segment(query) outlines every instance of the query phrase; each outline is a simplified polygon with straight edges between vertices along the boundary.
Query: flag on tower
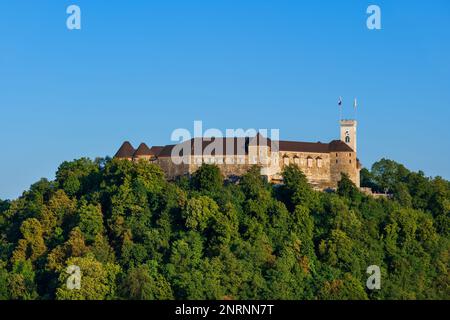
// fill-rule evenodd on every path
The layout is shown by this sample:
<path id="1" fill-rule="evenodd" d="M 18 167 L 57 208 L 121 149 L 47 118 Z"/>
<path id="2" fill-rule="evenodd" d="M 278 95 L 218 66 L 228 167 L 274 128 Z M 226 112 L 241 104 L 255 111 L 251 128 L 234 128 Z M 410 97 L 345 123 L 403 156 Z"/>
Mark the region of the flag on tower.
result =
<path id="1" fill-rule="evenodd" d="M 340 106 L 342 106 L 342 101 L 343 103 L 342 98 L 343 97 L 339 97 L 338 104 Z"/>
<path id="2" fill-rule="evenodd" d="M 354 108 L 357 109 L 357 100 L 355 97 L 354 102 Z"/>

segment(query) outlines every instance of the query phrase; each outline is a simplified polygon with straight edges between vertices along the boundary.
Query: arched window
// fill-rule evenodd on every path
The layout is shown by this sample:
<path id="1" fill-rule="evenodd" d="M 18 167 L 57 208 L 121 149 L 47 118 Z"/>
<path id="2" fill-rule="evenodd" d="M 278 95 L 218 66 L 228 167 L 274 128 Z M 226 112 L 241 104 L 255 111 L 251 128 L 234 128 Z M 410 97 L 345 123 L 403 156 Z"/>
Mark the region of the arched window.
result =
<path id="1" fill-rule="evenodd" d="M 350 143 L 350 138 L 351 137 L 347 136 L 346 135 L 345 140 L 346 143 Z"/>
<path id="2" fill-rule="evenodd" d="M 321 168 L 323 163 L 322 164 L 322 160 L 319 156 L 316 160 L 317 160 L 317 167 Z"/>
<path id="3" fill-rule="evenodd" d="M 307 159 L 307 165 L 309 168 L 313 167 L 313 158 L 309 157 Z"/>
<path id="4" fill-rule="evenodd" d="M 297 156 L 294 157 L 294 162 L 296 165 L 300 165 L 300 158 Z"/>
<path id="5" fill-rule="evenodd" d="M 288 156 L 286 154 L 283 158 L 284 165 L 287 165 L 285 166 L 289 165 L 290 160 Z"/>

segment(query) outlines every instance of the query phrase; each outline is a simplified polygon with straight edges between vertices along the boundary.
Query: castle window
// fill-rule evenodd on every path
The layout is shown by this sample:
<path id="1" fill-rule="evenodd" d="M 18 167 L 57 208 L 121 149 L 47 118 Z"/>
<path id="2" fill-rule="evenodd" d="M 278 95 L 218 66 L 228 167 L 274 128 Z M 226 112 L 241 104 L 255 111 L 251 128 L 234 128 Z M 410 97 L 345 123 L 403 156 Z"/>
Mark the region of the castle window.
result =
<path id="1" fill-rule="evenodd" d="M 350 143 L 350 138 L 351 137 L 347 136 L 346 135 L 345 140 L 346 143 Z"/>
<path id="2" fill-rule="evenodd" d="M 294 163 L 297 165 L 301 164 L 300 163 L 300 158 L 296 156 L 294 159 Z"/>
<path id="3" fill-rule="evenodd" d="M 313 167 L 313 159 L 310 157 L 308 157 L 307 160 L 307 165 L 309 168 Z"/>
<path id="4" fill-rule="evenodd" d="M 322 166 L 322 160 L 320 157 L 316 159 L 317 161 L 317 167 L 321 168 Z"/>
<path id="5" fill-rule="evenodd" d="M 283 158 L 284 165 L 289 165 L 290 160 L 288 156 L 286 154 Z"/>
<path id="6" fill-rule="evenodd" d="M 336 158 L 336 163 L 337 165 L 338 161 Z"/>
<path id="7" fill-rule="evenodd" d="M 352 162 L 351 158 L 349 161 L 350 165 Z"/>

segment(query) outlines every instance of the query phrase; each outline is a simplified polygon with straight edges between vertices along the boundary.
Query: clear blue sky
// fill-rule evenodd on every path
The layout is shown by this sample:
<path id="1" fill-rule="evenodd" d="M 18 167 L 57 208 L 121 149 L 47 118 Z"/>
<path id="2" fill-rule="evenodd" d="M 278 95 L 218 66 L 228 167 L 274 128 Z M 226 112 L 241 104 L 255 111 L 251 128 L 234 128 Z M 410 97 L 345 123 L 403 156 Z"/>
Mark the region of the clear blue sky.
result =
<path id="1" fill-rule="evenodd" d="M 52 178 L 61 161 L 82 157 L 112 156 L 125 139 L 136 145 L 143 140 L 150 145 L 169 144 L 171 131 L 176 128 L 192 128 L 194 120 L 203 120 L 204 126 L 219 128 L 280 128 L 282 140 L 327 141 L 339 137 L 337 97 L 343 96 L 348 115 L 352 115 L 351 104 L 354 96 L 359 100 L 359 157 L 366 167 L 383 157 L 393 159 L 414 170 L 423 170 L 428 175 L 450 178 L 449 120 L 450 116 L 450 0 L 416 1 L 378 1 L 348 0 L 344 1 L 252 0 L 158 1 L 17 0 L 0 2 L 0 151 L 0 198 L 15 198 L 41 177 Z M 380 5 L 382 12 L 382 31 L 369 31 L 366 27 L 366 9 L 370 3 Z M 69 31 L 66 27 L 66 7 L 71 4 L 80 5 L 82 12 L 82 31 Z"/>

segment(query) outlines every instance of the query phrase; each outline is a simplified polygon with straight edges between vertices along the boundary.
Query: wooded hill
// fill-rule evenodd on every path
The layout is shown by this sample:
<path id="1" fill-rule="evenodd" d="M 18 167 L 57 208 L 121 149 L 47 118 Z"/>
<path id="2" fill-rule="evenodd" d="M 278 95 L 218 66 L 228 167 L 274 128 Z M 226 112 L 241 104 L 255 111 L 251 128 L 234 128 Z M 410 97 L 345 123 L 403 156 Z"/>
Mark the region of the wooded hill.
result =
<path id="1" fill-rule="evenodd" d="M 34 184 L 17 200 L 0 202 L 0 299 L 308 299 L 449 299 L 450 197 L 450 183 L 442 178 L 428 178 L 421 172 L 412 172 L 396 162 L 384 159 L 361 173 L 362 185 L 381 192 L 387 191 L 393 195 L 390 199 L 375 199 L 360 192 L 344 175 L 335 194 L 313 191 L 302 173 L 294 166 L 287 167 L 283 173 L 285 184 L 276 186 L 267 183 L 260 177 L 258 168 L 253 168 L 236 183 L 224 181 L 218 168 L 212 165 L 204 165 L 191 179 L 182 178 L 175 182 L 167 182 L 160 168 L 150 163 L 111 159 L 83 159 L 62 163 L 57 171 L 55 181 L 42 180 Z M 371 265 L 379 265 L 382 271 L 381 289 L 372 291 L 366 289 L 366 268 Z M 82 272 L 81 289 L 72 291 L 66 286 L 69 265 L 78 265 Z"/>

